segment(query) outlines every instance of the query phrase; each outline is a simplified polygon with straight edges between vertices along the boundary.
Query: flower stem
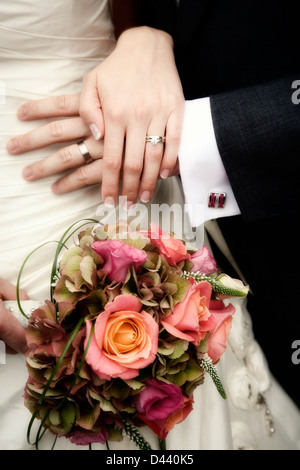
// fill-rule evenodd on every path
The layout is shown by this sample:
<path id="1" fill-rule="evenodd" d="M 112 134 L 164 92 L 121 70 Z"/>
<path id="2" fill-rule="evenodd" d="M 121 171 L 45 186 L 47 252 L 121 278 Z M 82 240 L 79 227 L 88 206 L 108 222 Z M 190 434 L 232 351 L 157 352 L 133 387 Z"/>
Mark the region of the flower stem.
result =
<path id="1" fill-rule="evenodd" d="M 162 450 L 166 450 L 166 440 L 164 439 L 160 439 L 160 437 L 158 440 L 159 444 L 159 449 Z"/>

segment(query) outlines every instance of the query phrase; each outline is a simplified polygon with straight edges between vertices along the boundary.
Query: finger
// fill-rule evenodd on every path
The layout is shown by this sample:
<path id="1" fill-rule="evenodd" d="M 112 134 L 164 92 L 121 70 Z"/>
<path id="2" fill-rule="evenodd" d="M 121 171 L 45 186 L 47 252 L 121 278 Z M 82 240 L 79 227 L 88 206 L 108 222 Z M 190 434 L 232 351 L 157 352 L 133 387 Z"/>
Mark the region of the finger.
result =
<path id="1" fill-rule="evenodd" d="M 81 166 L 75 171 L 61 178 L 54 183 L 51 188 L 55 194 L 62 194 L 67 193 L 88 185 L 91 185 L 102 182 L 102 176 L 103 160 L 97 160 L 89 164 Z M 99 196 L 100 199 L 100 193 Z"/>
<path id="2" fill-rule="evenodd" d="M 5 308 L 2 300 L 0 300 L 0 336 L 1 340 L 5 342 L 7 346 L 11 348 L 15 351 L 24 354 L 27 349 L 25 330 L 15 317 Z"/>
<path id="3" fill-rule="evenodd" d="M 183 120 L 183 107 L 181 107 L 172 112 L 167 122 L 166 129 L 166 140 L 164 152 L 159 173 L 161 178 L 165 179 L 170 176 L 176 172 L 177 159 L 178 157 Z"/>
<path id="4" fill-rule="evenodd" d="M 79 104 L 80 94 L 75 94 L 73 95 L 62 95 L 58 96 L 50 97 L 43 99 L 29 101 L 23 104 L 18 108 L 17 113 L 18 118 L 23 121 L 28 121 L 38 119 L 42 119 L 51 117 L 68 116 L 74 116 L 79 115 Z"/>
<path id="5" fill-rule="evenodd" d="M 136 202 L 138 195 L 140 180 L 144 164 L 145 140 L 145 129 L 144 126 L 140 128 L 133 127 L 132 130 L 128 129 L 126 136 L 125 156 L 124 158 L 122 172 L 122 196 L 126 197 L 125 202 L 128 208 Z"/>
<path id="6" fill-rule="evenodd" d="M 144 144 L 145 146 L 145 154 L 144 167 L 143 171 L 140 185 L 139 196 L 142 202 L 148 202 L 152 198 L 159 175 L 162 160 L 164 151 L 164 144 L 162 143 L 153 144 L 148 142 Z M 149 136 L 159 136 L 164 137 L 165 133 L 165 127 L 163 122 L 154 121 L 149 127 L 147 134 Z"/>
<path id="7" fill-rule="evenodd" d="M 77 143 L 70 146 L 64 147 L 50 156 L 31 165 L 29 165 L 23 169 L 23 177 L 28 181 L 35 181 L 49 176 L 54 175 L 73 168 L 86 164 L 86 161 Z M 97 142 L 91 137 L 84 141 L 85 144 L 89 152 L 90 157 L 94 160 L 102 158 L 103 154 L 103 141 Z"/>
<path id="8" fill-rule="evenodd" d="M 12 284 L 8 281 L 6 279 L 0 278 L 0 294 L 3 299 L 8 300 L 17 300 L 17 291 L 16 286 Z M 28 300 L 29 298 L 27 294 L 24 289 L 19 289 L 19 296 L 21 300 Z"/>
<path id="9" fill-rule="evenodd" d="M 80 115 L 85 122 L 89 127 L 92 134 L 97 141 L 103 137 L 104 133 L 104 123 L 103 114 L 101 108 L 101 103 L 98 91 L 97 82 L 97 76 L 94 72 L 85 76 L 83 81 L 81 94 L 80 97 L 80 104 L 79 111 Z"/>
<path id="10" fill-rule="evenodd" d="M 72 118 L 53 121 L 39 128 L 22 135 L 13 137 L 7 144 L 7 149 L 9 153 L 15 155 L 30 151 L 58 142 L 64 142 L 87 136 L 91 133 L 83 120 L 79 117 Z"/>
<path id="11" fill-rule="evenodd" d="M 124 145 L 124 130 L 122 126 L 117 124 L 113 125 L 106 125 L 106 132 L 104 142 L 103 163 L 102 186 L 102 199 L 106 205 L 115 205 L 119 194 L 119 183 L 121 171 Z"/>

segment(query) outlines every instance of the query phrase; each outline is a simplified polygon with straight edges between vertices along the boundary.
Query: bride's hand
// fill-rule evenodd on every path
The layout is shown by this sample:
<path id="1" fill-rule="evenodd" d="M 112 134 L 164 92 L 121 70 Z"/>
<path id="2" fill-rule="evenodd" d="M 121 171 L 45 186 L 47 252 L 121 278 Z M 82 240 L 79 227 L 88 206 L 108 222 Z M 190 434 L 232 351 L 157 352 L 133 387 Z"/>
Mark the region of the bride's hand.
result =
<path id="1" fill-rule="evenodd" d="M 25 353 L 27 348 L 24 328 L 12 314 L 11 312 L 4 307 L 3 300 L 16 300 L 16 287 L 4 279 L 0 277 L 0 339 L 6 343 L 7 347 L 7 352 L 16 352 Z M 28 300 L 28 296 L 24 290 L 20 290 L 20 296 L 21 300 Z"/>
<path id="2" fill-rule="evenodd" d="M 7 144 L 7 149 L 10 154 L 16 155 L 44 147 L 57 142 L 69 143 L 50 156 L 28 166 L 23 169 L 23 175 L 26 180 L 31 181 L 39 180 L 48 176 L 55 175 L 68 170 L 73 170 L 56 181 L 52 186 L 52 190 L 57 194 L 63 194 L 90 184 L 101 183 L 102 179 L 102 169 L 103 141 L 96 141 L 92 136 L 88 127 L 79 115 L 79 95 L 62 95 L 54 97 L 31 101 L 24 104 L 18 109 L 19 120 L 28 121 L 50 118 L 56 118 L 51 122 L 24 134 L 11 138 Z M 84 140 L 92 161 L 88 165 L 78 145 L 71 142 L 75 140 Z"/>
<path id="3" fill-rule="evenodd" d="M 115 49 L 107 59 L 84 78 L 80 101 L 80 115 L 89 126 L 96 140 L 105 134 L 103 160 L 102 196 L 104 201 L 115 202 L 118 194 L 119 182 L 122 172 L 122 195 L 127 197 L 127 201 L 134 203 L 138 196 L 146 203 L 152 197 L 158 177 L 164 178 L 174 173 L 179 147 L 184 108 L 184 97 L 174 58 L 172 38 L 165 32 L 146 27 L 137 27 L 125 31 L 119 38 Z M 154 145 L 145 142 L 146 135 L 167 137 L 165 145 L 161 143 Z"/>

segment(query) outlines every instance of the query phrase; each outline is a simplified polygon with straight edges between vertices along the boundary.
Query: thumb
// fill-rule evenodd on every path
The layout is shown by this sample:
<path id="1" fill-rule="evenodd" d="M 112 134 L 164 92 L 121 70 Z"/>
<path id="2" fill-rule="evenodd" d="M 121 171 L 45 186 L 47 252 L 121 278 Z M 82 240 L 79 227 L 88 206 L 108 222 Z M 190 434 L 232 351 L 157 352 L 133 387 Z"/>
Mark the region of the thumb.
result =
<path id="1" fill-rule="evenodd" d="M 84 77 L 81 94 L 80 96 L 79 113 L 82 118 L 89 127 L 93 136 L 97 141 L 104 137 L 104 120 L 102 111 L 101 107 L 101 103 L 97 87 L 97 76 L 95 71 L 92 71 Z"/>

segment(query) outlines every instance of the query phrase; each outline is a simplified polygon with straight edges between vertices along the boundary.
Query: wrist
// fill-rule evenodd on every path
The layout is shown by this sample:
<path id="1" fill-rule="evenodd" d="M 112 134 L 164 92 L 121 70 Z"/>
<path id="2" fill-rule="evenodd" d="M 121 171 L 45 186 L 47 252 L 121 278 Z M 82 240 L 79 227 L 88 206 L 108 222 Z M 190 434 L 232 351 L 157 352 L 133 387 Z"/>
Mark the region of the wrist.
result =
<path id="1" fill-rule="evenodd" d="M 126 43 L 132 45 L 136 45 L 137 41 L 141 42 L 145 42 L 145 46 L 149 44 L 149 41 L 153 42 L 157 42 L 161 45 L 165 45 L 171 47 L 173 51 L 174 46 L 173 39 L 171 35 L 165 31 L 146 26 L 137 26 L 139 27 L 134 27 L 126 30 L 122 32 L 118 39 L 118 44 L 122 45 Z"/>

